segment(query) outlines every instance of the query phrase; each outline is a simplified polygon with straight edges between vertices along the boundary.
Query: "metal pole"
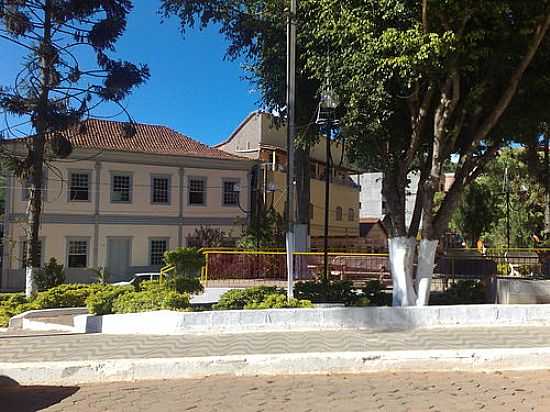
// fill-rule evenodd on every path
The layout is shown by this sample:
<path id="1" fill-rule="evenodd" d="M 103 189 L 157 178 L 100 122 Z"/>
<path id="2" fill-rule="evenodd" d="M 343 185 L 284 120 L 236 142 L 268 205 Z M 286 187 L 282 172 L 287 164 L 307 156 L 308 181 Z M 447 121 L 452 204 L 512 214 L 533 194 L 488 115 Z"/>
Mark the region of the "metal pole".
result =
<path id="1" fill-rule="evenodd" d="M 287 152 L 288 156 L 287 179 L 287 220 L 288 226 L 286 238 L 287 258 L 287 293 L 289 299 L 294 297 L 293 288 L 294 264 L 294 231 L 295 209 L 295 195 L 294 144 L 296 134 L 295 119 L 296 76 L 296 23 L 295 19 L 297 8 L 297 0 L 291 0 L 289 14 L 287 20 L 287 123 Z"/>
<path id="2" fill-rule="evenodd" d="M 326 153 L 325 176 L 325 199 L 324 222 L 324 273 L 322 281 L 327 285 L 329 278 L 329 271 L 328 252 L 329 246 L 328 242 L 329 238 L 329 228 L 330 206 L 330 184 L 331 166 L 330 162 L 331 156 L 330 157 L 331 143 L 331 121 L 330 116 L 327 118 L 326 135 Z"/>
<path id="3" fill-rule="evenodd" d="M 505 171 L 505 179 L 506 201 L 506 219 L 507 241 L 507 248 L 509 251 L 510 247 L 510 191 L 509 182 L 508 169 L 506 166 Z"/>

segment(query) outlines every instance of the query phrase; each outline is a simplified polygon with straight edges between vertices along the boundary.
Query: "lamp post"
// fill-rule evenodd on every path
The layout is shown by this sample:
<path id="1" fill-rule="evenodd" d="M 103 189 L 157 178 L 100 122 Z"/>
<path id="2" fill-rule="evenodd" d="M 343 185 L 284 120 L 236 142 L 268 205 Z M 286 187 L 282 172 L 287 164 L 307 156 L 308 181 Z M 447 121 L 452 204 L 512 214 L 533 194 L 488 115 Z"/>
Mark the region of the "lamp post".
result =
<path id="1" fill-rule="evenodd" d="M 329 280 L 329 273 L 328 252 L 329 246 L 328 242 L 329 234 L 330 208 L 330 186 L 332 167 L 331 145 L 332 139 L 332 132 L 337 123 L 334 115 L 335 111 L 339 104 L 339 99 L 330 86 L 322 91 L 317 123 L 320 127 L 325 129 L 326 141 L 325 186 L 325 199 L 324 222 L 324 244 L 323 248 L 324 262 L 324 268 L 322 281 L 327 284 Z"/>

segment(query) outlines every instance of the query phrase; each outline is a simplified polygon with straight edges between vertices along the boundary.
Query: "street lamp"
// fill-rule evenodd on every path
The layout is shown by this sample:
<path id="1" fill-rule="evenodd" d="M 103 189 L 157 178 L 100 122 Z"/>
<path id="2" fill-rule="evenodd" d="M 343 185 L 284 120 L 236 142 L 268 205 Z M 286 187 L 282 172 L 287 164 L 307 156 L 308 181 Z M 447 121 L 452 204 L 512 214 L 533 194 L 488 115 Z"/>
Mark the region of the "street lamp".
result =
<path id="1" fill-rule="evenodd" d="M 318 114 L 317 123 L 321 129 L 324 127 L 326 138 L 325 186 L 325 200 L 324 223 L 324 275 L 322 281 L 327 285 L 329 278 L 328 248 L 330 205 L 330 186 L 332 161 L 331 150 L 331 144 L 333 131 L 339 122 L 335 119 L 335 111 L 339 104 L 339 99 L 337 95 L 328 84 L 327 87 L 322 91 Z"/>

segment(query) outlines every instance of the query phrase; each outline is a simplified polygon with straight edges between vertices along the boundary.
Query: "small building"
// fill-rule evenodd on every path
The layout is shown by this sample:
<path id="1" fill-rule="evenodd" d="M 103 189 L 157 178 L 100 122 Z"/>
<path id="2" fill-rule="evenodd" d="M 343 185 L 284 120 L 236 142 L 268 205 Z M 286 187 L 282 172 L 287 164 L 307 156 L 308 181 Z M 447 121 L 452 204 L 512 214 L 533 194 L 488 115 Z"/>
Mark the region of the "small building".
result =
<path id="1" fill-rule="evenodd" d="M 214 147 L 229 153 L 260 161 L 258 181 L 259 191 L 263 196 L 267 205 L 272 205 L 279 214 L 283 216 L 286 208 L 287 163 L 287 129 L 284 123 L 278 125 L 271 114 L 260 112 L 252 112 L 226 140 Z M 331 239 L 344 238 L 357 238 L 359 234 L 359 202 L 360 186 L 353 181 L 351 176 L 359 171 L 348 161 L 341 144 L 334 142 L 331 148 L 334 165 L 330 179 L 330 202 L 329 231 Z M 326 138 L 321 136 L 318 143 L 311 148 L 310 157 L 310 228 L 309 232 L 312 238 L 323 236 L 324 225 L 325 193 Z"/>
<path id="2" fill-rule="evenodd" d="M 381 220 L 374 218 L 361 218 L 360 221 L 360 236 L 364 241 L 367 248 L 374 251 L 382 251 L 387 249 L 388 234 Z"/>
<path id="3" fill-rule="evenodd" d="M 123 133 L 128 124 L 113 121 L 87 120 L 79 129 L 63 133 L 73 145 L 73 152 L 68 158 L 54 161 L 45 172 L 43 213 L 40 236 L 42 265 L 52 257 L 65 266 L 67 282 L 91 282 L 94 275 L 90 269 L 103 267 L 111 276 L 112 281 L 128 280 L 135 272 L 158 271 L 162 265 L 163 253 L 178 246 L 185 246 L 197 228 L 206 225 L 223 230 L 229 237 L 240 237 L 247 220 L 245 209 L 249 207 L 249 191 L 239 189 L 249 186 L 250 172 L 256 162 L 205 145 L 164 126 L 137 124 L 133 137 Z M 4 290 L 23 289 L 25 282 L 25 225 L 28 194 L 24 183 L 12 176 L 8 176 L 4 226 L 3 263 L 0 288 Z M 12 150 L 24 153 L 24 142 L 20 139 L 6 144 L 13 145 Z"/>

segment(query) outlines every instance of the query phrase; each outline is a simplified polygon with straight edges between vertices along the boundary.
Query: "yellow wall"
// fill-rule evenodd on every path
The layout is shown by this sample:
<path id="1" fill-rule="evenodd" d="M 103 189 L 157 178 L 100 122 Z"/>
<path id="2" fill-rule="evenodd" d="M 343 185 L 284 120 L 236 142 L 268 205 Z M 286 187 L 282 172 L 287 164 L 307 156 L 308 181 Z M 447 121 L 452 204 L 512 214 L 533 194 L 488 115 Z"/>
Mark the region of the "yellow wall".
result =
<path id="1" fill-rule="evenodd" d="M 336 184 L 330 184 L 330 191 L 329 236 L 347 236 L 354 237 L 359 235 L 359 223 L 358 219 L 359 209 L 359 191 L 347 186 Z M 310 232 L 311 236 L 323 236 L 324 232 L 325 187 L 324 181 L 313 179 L 311 181 L 311 202 L 313 205 L 313 218 L 310 223 L 311 227 Z M 286 199 L 286 191 L 283 190 L 286 186 L 286 174 L 281 172 L 271 172 L 271 178 L 278 190 L 274 195 L 273 204 L 278 213 L 283 216 Z M 342 221 L 336 221 L 336 207 L 341 207 L 343 211 L 342 217 Z M 348 211 L 351 207 L 354 211 L 354 221 L 348 221 Z M 268 205 L 270 204 L 272 195 L 268 193 Z"/>

